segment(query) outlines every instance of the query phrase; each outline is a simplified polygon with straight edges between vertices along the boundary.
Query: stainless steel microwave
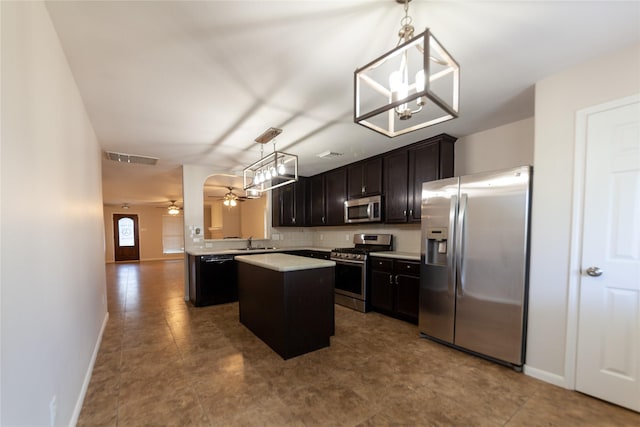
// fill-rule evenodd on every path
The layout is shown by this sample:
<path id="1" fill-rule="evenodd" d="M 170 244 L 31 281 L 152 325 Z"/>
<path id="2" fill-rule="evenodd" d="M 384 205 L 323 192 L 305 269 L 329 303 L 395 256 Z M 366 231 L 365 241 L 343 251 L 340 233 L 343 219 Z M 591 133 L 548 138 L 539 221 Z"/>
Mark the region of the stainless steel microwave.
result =
<path id="1" fill-rule="evenodd" d="M 349 200 L 344 202 L 345 208 L 345 215 L 344 219 L 345 223 L 376 222 L 380 222 L 381 220 L 382 211 L 381 196 L 372 196 L 372 197 Z"/>

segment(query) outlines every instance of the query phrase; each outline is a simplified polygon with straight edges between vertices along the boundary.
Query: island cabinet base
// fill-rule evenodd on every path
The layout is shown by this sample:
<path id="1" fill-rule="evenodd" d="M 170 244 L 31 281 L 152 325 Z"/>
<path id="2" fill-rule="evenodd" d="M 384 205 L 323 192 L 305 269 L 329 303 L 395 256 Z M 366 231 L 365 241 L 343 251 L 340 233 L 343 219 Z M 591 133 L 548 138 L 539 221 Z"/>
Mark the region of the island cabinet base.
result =
<path id="1" fill-rule="evenodd" d="M 334 334 L 334 267 L 280 272 L 245 263 L 238 263 L 239 311 L 240 322 L 255 334 L 284 359 L 295 357 L 330 345 L 330 336 Z"/>

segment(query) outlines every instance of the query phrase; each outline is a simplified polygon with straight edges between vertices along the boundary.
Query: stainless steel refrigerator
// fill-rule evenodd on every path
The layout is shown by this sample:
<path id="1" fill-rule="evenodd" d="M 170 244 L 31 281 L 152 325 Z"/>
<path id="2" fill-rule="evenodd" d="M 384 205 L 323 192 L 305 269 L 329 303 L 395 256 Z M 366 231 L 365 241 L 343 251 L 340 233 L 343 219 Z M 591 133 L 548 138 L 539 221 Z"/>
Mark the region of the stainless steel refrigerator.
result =
<path id="1" fill-rule="evenodd" d="M 531 166 L 523 166 L 507 170 L 450 178 L 423 184 L 421 220 L 422 231 L 419 327 L 421 335 L 520 369 L 524 363 L 528 281 L 528 264 Z"/>

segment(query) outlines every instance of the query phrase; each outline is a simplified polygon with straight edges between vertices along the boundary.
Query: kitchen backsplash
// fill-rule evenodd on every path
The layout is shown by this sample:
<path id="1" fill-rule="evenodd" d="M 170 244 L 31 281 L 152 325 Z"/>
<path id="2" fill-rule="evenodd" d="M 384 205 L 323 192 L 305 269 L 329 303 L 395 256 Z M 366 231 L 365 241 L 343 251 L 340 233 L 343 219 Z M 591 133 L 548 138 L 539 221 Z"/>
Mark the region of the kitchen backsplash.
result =
<path id="1" fill-rule="evenodd" d="M 344 247 L 353 247 L 353 234 L 385 233 L 394 235 L 393 250 L 397 251 L 418 253 L 420 249 L 420 224 L 400 224 L 396 225 L 374 224 L 359 225 L 334 227 L 301 228 L 294 230 L 287 228 L 272 229 L 272 242 L 274 246 L 282 247 L 305 246 L 333 248 Z M 281 240 L 276 240 L 279 236 Z"/>
<path id="2" fill-rule="evenodd" d="M 397 251 L 418 253 L 420 249 L 420 224 L 400 224 L 396 225 L 374 224 L 333 227 L 299 228 L 271 228 L 272 240 L 254 239 L 253 245 L 259 247 L 276 247 L 280 248 L 307 247 L 335 248 L 342 247 L 352 247 L 354 234 L 374 234 L 384 233 L 393 235 L 393 250 Z M 197 239 L 191 248 L 219 250 L 243 248 L 247 246 L 247 241 L 243 239 L 211 240 Z"/>

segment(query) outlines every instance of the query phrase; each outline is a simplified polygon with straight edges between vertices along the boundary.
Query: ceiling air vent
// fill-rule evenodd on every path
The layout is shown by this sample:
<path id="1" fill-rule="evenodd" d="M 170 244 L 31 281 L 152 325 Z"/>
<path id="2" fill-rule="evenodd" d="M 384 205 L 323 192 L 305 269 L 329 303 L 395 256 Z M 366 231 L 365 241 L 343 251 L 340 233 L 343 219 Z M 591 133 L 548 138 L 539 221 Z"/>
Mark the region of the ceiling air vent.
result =
<path id="1" fill-rule="evenodd" d="M 106 151 L 106 155 L 107 159 L 118 162 L 123 163 L 130 163 L 150 165 L 156 165 L 158 158 L 148 157 L 146 156 L 134 155 L 123 153 L 112 152 Z"/>
<path id="2" fill-rule="evenodd" d="M 330 151 L 326 151 L 317 155 L 318 157 L 323 158 L 333 158 L 338 157 L 343 155 L 343 153 L 334 152 Z"/>

